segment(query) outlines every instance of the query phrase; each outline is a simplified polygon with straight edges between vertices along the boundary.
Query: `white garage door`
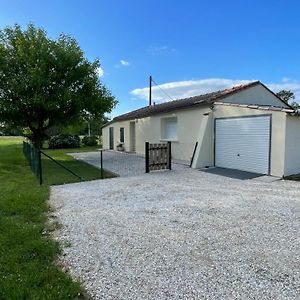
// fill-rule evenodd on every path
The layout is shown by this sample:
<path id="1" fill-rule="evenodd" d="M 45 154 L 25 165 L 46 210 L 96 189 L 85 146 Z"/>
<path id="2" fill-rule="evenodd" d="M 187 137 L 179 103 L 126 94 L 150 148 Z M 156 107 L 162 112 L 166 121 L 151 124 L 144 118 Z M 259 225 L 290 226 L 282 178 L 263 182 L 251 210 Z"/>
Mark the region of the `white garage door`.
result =
<path id="1" fill-rule="evenodd" d="M 270 128 L 271 116 L 260 116 L 258 117 L 246 117 L 236 118 L 216 119 L 215 128 L 215 165 L 219 167 L 235 169 L 264 174 L 269 174 L 270 138 Z"/>

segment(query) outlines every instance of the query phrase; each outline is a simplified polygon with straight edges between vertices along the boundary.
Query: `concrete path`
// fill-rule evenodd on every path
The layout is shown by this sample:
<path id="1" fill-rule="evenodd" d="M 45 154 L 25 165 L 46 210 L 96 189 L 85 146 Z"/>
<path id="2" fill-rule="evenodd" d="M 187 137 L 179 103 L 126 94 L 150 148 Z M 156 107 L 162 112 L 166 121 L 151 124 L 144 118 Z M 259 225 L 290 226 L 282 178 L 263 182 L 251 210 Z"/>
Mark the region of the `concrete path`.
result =
<path id="1" fill-rule="evenodd" d="M 145 157 L 132 153 L 120 152 L 116 151 L 112 151 L 104 150 L 103 153 L 103 168 L 117 174 L 122 177 L 142 175 L 145 173 Z M 99 168 L 100 168 L 100 152 L 98 151 L 96 152 L 90 152 L 72 153 L 68 154 L 74 157 L 74 158 L 82 160 Z M 182 162 L 173 162 L 172 168 L 178 170 L 185 169 L 189 167 Z"/>

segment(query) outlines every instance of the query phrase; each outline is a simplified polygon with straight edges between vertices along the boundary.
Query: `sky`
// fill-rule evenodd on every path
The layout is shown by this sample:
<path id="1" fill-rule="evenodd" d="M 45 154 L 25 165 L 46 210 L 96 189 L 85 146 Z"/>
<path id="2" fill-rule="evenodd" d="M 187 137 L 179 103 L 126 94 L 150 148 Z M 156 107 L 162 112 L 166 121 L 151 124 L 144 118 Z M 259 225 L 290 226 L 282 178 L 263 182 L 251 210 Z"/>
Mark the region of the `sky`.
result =
<path id="1" fill-rule="evenodd" d="M 147 105 L 149 75 L 153 75 L 154 83 L 152 100 L 157 103 L 201 94 L 256 80 L 260 80 L 275 92 L 285 88 L 295 92 L 297 102 L 300 102 L 300 20 L 299 16 L 300 2 L 295 0 L 251 1 L 234 1 L 158 0 L 120 0 L 52 1 L 0 0 L 0 29 L 17 23 L 25 28 L 30 22 L 46 30 L 50 38 L 56 39 L 60 33 L 66 33 L 75 38 L 89 60 L 100 59 L 101 65 L 99 72 L 99 78 L 111 91 L 119 103 L 109 116 L 112 117 Z"/>

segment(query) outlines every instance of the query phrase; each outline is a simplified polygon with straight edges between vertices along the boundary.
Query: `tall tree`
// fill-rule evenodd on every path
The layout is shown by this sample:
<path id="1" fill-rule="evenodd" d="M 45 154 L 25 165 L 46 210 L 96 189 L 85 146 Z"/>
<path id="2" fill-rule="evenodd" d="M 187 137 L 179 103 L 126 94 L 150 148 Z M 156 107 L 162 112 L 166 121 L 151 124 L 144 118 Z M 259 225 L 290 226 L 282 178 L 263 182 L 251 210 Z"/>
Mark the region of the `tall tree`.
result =
<path id="1" fill-rule="evenodd" d="M 293 92 L 289 90 L 282 90 L 278 92 L 277 91 L 276 95 L 281 98 L 284 102 L 288 103 L 289 100 L 294 99 L 295 99 L 295 96 Z"/>
<path id="2" fill-rule="evenodd" d="M 31 134 L 31 141 L 39 147 L 45 137 L 45 131 L 53 125 L 62 126 L 73 123 L 88 112 L 95 118 L 102 117 L 106 112 L 110 112 L 116 104 L 116 100 L 108 89 L 99 81 L 98 72 L 100 66 L 99 59 L 91 62 L 86 59 L 76 40 L 62 33 L 56 41 L 47 37 L 45 30 L 30 24 L 25 31 L 18 24 L 13 27 L 7 27 L 0 32 L 0 120 L 13 126 L 29 127 Z"/>

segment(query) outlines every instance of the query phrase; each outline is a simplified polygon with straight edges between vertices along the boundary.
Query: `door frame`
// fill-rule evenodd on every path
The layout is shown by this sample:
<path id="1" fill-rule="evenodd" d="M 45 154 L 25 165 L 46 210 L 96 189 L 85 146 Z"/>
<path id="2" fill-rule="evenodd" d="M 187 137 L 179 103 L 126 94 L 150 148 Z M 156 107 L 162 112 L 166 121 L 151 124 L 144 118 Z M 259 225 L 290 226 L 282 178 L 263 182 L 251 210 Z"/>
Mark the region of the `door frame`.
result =
<path id="1" fill-rule="evenodd" d="M 268 171 L 267 175 L 271 175 L 271 158 L 272 138 L 272 115 L 270 112 L 270 114 L 250 115 L 241 116 L 227 117 L 222 117 L 214 118 L 214 138 L 213 136 L 214 142 L 214 159 L 213 164 L 215 168 L 216 166 L 216 122 L 217 120 L 228 119 L 238 119 L 247 118 L 264 117 L 268 117 L 270 118 L 269 123 L 269 144 Z"/>
<path id="2" fill-rule="evenodd" d="M 132 152 L 136 152 L 136 123 L 135 121 L 131 121 L 129 124 L 129 129 L 130 145 L 130 151 Z"/>

